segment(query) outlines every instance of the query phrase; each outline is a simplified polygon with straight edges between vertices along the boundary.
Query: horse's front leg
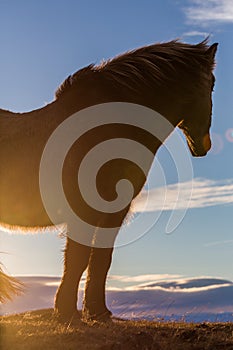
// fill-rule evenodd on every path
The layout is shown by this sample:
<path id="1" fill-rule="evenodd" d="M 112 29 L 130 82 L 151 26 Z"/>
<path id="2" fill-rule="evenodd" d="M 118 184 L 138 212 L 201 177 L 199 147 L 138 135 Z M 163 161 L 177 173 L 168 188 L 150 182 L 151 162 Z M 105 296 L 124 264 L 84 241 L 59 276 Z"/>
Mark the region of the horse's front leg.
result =
<path id="1" fill-rule="evenodd" d="M 56 294 L 55 301 L 55 310 L 59 315 L 62 320 L 67 321 L 72 319 L 77 313 L 77 298 L 78 288 L 81 277 L 83 273 L 87 267 L 89 259 L 91 248 L 87 246 L 78 243 L 74 241 L 67 237 L 66 247 L 64 253 L 64 270 L 62 279 L 59 287 Z"/>
<path id="2" fill-rule="evenodd" d="M 88 268 L 83 308 L 84 314 L 88 319 L 105 320 L 109 319 L 112 313 L 107 309 L 105 297 L 105 289 L 107 274 L 109 269 L 111 265 L 113 248 L 92 248 Z"/>
<path id="3" fill-rule="evenodd" d="M 114 232 L 109 232 L 110 236 L 106 237 L 106 241 L 110 248 L 101 248 L 93 247 L 91 251 L 90 258 L 88 265 L 87 277 L 84 298 L 83 309 L 85 317 L 92 319 L 101 320 L 108 320 L 111 316 L 112 313 L 108 309 L 106 305 L 105 292 L 106 280 L 108 271 L 111 265 L 114 242 L 118 232 L 120 226 L 121 226 L 124 219 L 127 214 L 129 208 L 128 206 L 125 210 L 115 217 L 114 223 L 111 218 L 112 217 L 106 216 L 102 219 L 102 223 L 108 224 L 107 227 L 114 225 Z M 96 235 L 98 242 L 98 229 Z"/>

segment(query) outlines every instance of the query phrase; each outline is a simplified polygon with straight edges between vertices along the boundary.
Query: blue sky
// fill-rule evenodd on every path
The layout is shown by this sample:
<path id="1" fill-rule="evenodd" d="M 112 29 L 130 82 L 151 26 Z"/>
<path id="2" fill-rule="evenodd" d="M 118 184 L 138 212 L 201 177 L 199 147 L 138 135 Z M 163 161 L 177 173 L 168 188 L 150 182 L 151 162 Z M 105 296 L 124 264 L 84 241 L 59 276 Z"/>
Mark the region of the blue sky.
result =
<path id="1" fill-rule="evenodd" d="M 213 149 L 204 159 L 192 159 L 192 163 L 195 179 L 201 179 L 204 187 L 202 200 L 198 197 L 197 206 L 189 209 L 179 227 L 169 236 L 164 232 L 170 213 L 169 208 L 163 213 L 155 226 L 145 235 L 132 244 L 116 249 L 112 266 L 111 273 L 127 275 L 148 274 L 176 274 L 188 276 L 216 276 L 233 279 L 233 262 L 232 207 L 233 179 L 232 154 L 233 145 L 230 131 L 233 127 L 233 72 L 232 68 L 233 2 L 225 0 L 155 1 L 94 1 L 54 0 L 32 1 L 0 0 L 0 107 L 16 111 L 27 111 L 43 106 L 53 99 L 55 90 L 66 77 L 89 63 L 96 63 L 130 49 L 159 41 L 168 41 L 177 37 L 189 43 L 196 43 L 204 39 L 207 34 L 211 35 L 211 42 L 220 42 L 217 55 L 216 84 L 213 100 L 214 104 L 212 133 Z M 62 258 L 61 249 L 64 242 L 54 234 L 46 235 L 25 236 L 8 235 L 4 233 L 1 237 L 1 250 L 8 253 L 2 255 L 1 259 L 12 274 L 60 275 L 62 270 Z M 165 172 L 168 184 L 176 182 L 177 178 L 166 150 L 160 150 L 158 158 Z M 154 215 L 153 208 L 142 216 L 145 221 Z M 156 166 L 151 172 L 151 181 L 156 183 Z M 195 180 L 195 194 L 200 193 L 199 180 Z"/>

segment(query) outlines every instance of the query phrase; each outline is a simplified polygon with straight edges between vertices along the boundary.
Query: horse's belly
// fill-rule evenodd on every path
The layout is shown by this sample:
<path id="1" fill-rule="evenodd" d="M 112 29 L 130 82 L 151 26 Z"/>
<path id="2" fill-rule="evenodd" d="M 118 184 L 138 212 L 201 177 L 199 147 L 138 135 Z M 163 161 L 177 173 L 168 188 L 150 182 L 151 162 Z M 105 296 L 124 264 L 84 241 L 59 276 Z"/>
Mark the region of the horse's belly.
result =
<path id="1" fill-rule="evenodd" d="M 2 162 L 0 172 L 0 221 L 11 225 L 34 226 L 46 226 L 50 224 L 50 221 L 42 203 L 39 187 L 39 177 L 37 169 L 33 160 L 29 162 L 25 159 L 19 157 L 14 163 L 8 159 Z"/>
<path id="2" fill-rule="evenodd" d="M 44 208 L 40 198 L 34 193 L 26 194 L 20 191 L 14 191 L 12 196 L 11 192 L 2 194 L 0 200 L 0 221 L 10 225 L 31 226 L 47 226 L 51 224 L 51 222 Z"/>

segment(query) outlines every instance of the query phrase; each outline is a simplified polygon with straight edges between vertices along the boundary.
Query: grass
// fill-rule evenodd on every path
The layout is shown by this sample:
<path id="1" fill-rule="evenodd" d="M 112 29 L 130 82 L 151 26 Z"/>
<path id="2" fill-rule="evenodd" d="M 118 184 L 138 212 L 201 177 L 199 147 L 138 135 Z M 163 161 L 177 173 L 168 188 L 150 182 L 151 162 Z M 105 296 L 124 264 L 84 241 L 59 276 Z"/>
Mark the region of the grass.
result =
<path id="1" fill-rule="evenodd" d="M 174 322 L 169 322 L 163 323 L 159 322 L 139 321 L 124 321 L 117 320 L 108 324 L 94 322 L 86 323 L 79 321 L 72 325 L 63 324 L 59 323 L 53 313 L 52 309 L 48 309 L 7 316 L 0 317 L 1 333 L 1 350 L 6 350 L 10 349 L 39 350 L 87 349 L 112 350 L 129 350 L 133 349 L 148 350 L 152 349 L 157 350 L 187 350 L 191 349 L 200 350 L 218 350 L 233 349 L 233 323 L 211 323 L 193 324 Z"/>

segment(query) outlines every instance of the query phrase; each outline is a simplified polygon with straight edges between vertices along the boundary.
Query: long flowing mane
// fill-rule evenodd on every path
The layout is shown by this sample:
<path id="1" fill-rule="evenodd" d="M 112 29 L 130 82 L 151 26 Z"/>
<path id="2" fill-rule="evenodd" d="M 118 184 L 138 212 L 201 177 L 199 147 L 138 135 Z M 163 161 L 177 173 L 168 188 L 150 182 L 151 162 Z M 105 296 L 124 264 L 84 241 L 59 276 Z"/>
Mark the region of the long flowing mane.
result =
<path id="1" fill-rule="evenodd" d="M 205 66 L 212 70 L 214 67 L 215 62 L 210 62 L 208 58 L 205 54 L 208 47 L 208 38 L 198 44 L 191 45 L 174 40 L 166 43 L 162 43 L 145 46 L 119 55 L 112 59 L 107 60 L 98 65 L 91 64 L 71 75 L 65 80 L 57 90 L 55 94 L 56 100 L 67 92 L 78 87 L 83 80 L 92 79 L 98 73 L 105 78 L 133 90 L 142 84 L 149 84 L 156 81 L 157 84 L 168 84 L 175 80 L 181 69 L 185 67 L 185 72 L 200 72 L 201 68 Z"/>

